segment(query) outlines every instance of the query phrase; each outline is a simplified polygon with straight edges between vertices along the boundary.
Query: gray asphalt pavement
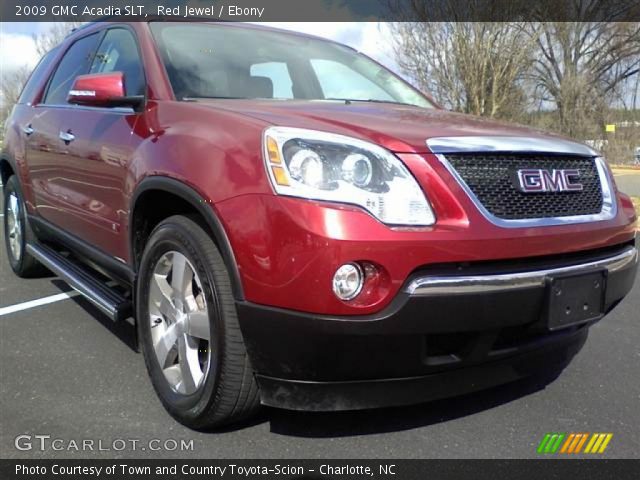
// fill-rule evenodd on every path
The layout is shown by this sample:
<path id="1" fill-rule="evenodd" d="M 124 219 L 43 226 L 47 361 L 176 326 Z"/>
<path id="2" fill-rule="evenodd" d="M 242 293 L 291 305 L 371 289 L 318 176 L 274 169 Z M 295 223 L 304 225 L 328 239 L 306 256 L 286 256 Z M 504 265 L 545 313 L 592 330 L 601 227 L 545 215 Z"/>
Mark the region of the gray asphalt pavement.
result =
<path id="1" fill-rule="evenodd" d="M 615 173 L 616 182 L 620 190 L 630 195 L 640 197 L 640 171 L 634 170 L 617 170 Z"/>
<path id="2" fill-rule="evenodd" d="M 40 306 L 24 303 L 70 290 L 54 277 L 22 281 L 13 275 L 8 264 L 2 238 L 0 262 L 0 458 L 94 457 L 98 458 L 127 457 L 179 458 L 184 457 L 243 458 L 534 458 L 536 447 L 546 432 L 610 432 L 614 434 L 604 458 L 640 458 L 640 381 L 640 280 L 625 301 L 604 320 L 592 328 L 587 345 L 562 374 L 550 383 L 527 380 L 472 395 L 410 407 L 351 413 L 312 414 L 266 409 L 250 423 L 220 432 L 198 433 L 186 429 L 165 413 L 148 380 L 141 355 L 132 350 L 133 330 L 129 324 L 114 325 L 79 296 Z M 50 435 L 60 450 L 39 451 L 35 435 Z M 31 435 L 33 450 L 17 450 L 14 439 L 20 435 Z M 94 440 L 94 451 L 76 452 L 72 443 L 85 440 Z M 193 442 L 190 450 L 176 450 L 173 441 Z M 127 440 L 123 451 L 117 439 Z M 8 313 L 5 307 L 21 304 Z M 163 445 L 171 451 L 154 451 Z M 24 438 L 18 442 L 25 449 Z"/>

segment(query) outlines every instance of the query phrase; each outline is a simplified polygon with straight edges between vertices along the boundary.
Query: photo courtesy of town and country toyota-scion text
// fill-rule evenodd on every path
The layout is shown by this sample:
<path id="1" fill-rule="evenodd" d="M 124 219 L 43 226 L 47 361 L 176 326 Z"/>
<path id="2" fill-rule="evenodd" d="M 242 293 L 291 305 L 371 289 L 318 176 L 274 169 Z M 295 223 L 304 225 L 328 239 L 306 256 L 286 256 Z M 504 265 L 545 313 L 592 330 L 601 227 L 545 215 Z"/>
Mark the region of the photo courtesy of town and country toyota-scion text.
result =
<path id="1" fill-rule="evenodd" d="M 640 201 L 640 9 L 636 1 L 404 0 L 340 1 L 218 0 L 14 2 L 0 4 L 0 479 L 129 478 L 422 479 L 430 475 L 469 479 L 570 475 L 592 478 L 630 479 L 639 466 L 640 350 L 638 248 Z"/>

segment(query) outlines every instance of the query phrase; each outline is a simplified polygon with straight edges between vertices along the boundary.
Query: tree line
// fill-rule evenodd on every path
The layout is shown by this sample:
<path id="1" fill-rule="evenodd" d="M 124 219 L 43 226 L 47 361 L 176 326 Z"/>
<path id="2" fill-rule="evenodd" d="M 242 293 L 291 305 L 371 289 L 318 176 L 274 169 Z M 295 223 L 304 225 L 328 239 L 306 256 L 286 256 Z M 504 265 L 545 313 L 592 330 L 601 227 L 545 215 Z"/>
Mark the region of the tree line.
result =
<path id="1" fill-rule="evenodd" d="M 640 147 L 640 23 L 600 22 L 410 22 L 395 22 L 391 26 L 397 63 L 420 90 L 432 93 L 436 101 L 447 109 L 519 123 L 554 131 L 582 141 L 593 141 L 616 161 L 632 161 L 634 148 Z M 411 19 L 430 18 L 429 2 L 412 0 L 403 15 Z M 618 124 L 615 133 L 605 131 L 606 124 Z"/>

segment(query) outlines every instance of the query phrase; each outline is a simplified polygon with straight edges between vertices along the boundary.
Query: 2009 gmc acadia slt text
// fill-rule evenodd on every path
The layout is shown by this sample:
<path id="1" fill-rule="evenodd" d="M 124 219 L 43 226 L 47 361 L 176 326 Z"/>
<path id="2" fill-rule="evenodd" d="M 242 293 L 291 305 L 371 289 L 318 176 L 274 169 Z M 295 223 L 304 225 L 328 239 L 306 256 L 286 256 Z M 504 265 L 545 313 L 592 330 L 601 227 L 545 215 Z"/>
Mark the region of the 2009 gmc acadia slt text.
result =
<path id="1" fill-rule="evenodd" d="M 616 306 L 631 289 L 637 268 L 636 217 L 630 198 L 618 191 L 605 160 L 589 147 L 552 135 L 441 110 L 433 101 L 372 60 L 340 44 L 308 36 L 250 25 L 153 21 L 137 23 L 91 23 L 74 32 L 38 64 L 8 122 L 1 162 L 6 246 L 14 272 L 21 277 L 37 276 L 47 266 L 115 321 L 135 316 L 138 339 L 152 383 L 168 413 L 192 428 L 207 428 L 243 419 L 262 404 L 283 408 L 320 411 L 357 409 L 414 403 L 482 389 L 531 375 L 558 373 L 584 345 L 589 327 Z"/>

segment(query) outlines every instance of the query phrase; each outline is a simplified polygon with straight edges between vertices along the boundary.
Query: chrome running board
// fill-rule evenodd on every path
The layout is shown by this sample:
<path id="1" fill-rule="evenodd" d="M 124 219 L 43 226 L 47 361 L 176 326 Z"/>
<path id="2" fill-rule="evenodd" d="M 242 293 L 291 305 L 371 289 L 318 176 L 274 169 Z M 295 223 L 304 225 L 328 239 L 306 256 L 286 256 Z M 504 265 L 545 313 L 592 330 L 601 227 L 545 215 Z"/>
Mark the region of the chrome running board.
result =
<path id="1" fill-rule="evenodd" d="M 131 301 L 96 278 L 79 266 L 53 249 L 41 244 L 26 244 L 27 252 L 76 290 L 112 320 L 117 321 L 124 320 L 132 315 Z"/>

